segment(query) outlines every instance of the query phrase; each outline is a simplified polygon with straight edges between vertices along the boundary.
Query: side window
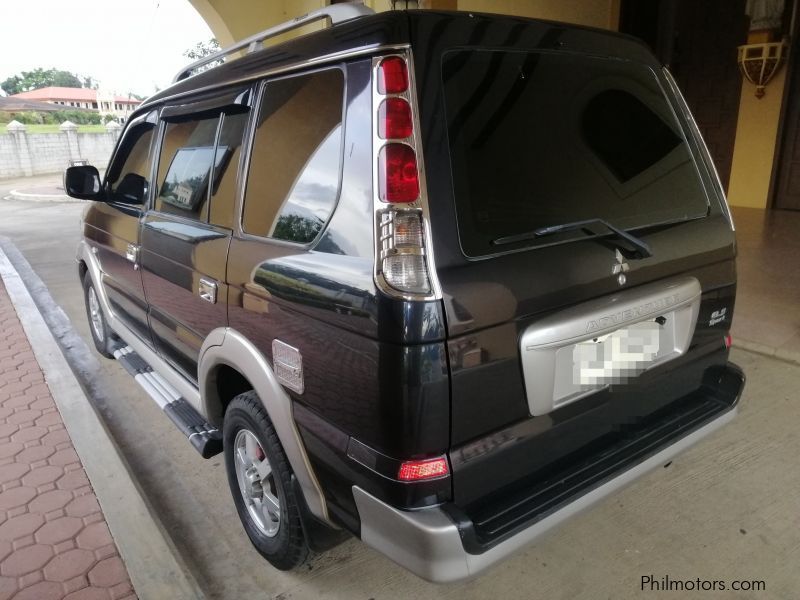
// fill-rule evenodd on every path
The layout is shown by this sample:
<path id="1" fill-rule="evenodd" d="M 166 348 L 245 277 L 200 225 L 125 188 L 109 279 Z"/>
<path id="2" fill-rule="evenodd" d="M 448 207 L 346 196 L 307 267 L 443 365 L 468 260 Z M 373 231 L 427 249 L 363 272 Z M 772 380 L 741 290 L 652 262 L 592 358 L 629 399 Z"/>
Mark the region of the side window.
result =
<path id="1" fill-rule="evenodd" d="M 210 222 L 216 225 L 233 229 L 236 194 L 237 170 L 239 163 L 241 147 L 248 119 L 248 112 L 233 114 L 227 114 L 223 116 L 218 145 L 216 162 L 213 176 L 214 180 L 211 191 Z"/>
<path id="2" fill-rule="evenodd" d="M 339 192 L 344 81 L 343 74 L 338 68 L 268 82 L 265 87 L 251 156 L 243 209 L 242 228 L 246 233 L 299 243 L 308 243 L 314 240 L 332 214 Z"/>
<path id="3" fill-rule="evenodd" d="M 185 120 L 178 122 L 167 122 L 161 150 L 158 172 L 158 195 L 154 206 L 157 211 L 205 221 L 208 217 L 206 212 L 210 171 L 215 154 L 214 147 L 219 116 L 194 120 Z M 218 153 L 218 160 L 226 153 Z"/>
<path id="4" fill-rule="evenodd" d="M 150 151 L 155 127 L 154 123 L 145 122 L 130 127 L 126 132 L 113 165 L 109 170 L 106 183 L 109 194 L 113 201 L 135 204 L 143 204 L 146 200 L 149 187 L 150 165 Z"/>

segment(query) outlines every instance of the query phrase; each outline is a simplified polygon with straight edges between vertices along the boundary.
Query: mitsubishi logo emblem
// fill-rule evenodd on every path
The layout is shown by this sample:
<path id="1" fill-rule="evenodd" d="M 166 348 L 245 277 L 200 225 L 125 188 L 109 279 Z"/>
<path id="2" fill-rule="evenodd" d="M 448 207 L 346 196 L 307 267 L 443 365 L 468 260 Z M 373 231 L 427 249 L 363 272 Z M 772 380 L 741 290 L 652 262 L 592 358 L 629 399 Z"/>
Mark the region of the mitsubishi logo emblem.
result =
<path id="1" fill-rule="evenodd" d="M 619 249 L 615 249 L 616 262 L 612 266 L 612 275 L 617 275 L 617 281 L 620 286 L 624 285 L 627 279 L 625 274 L 630 268 L 621 253 Z"/>

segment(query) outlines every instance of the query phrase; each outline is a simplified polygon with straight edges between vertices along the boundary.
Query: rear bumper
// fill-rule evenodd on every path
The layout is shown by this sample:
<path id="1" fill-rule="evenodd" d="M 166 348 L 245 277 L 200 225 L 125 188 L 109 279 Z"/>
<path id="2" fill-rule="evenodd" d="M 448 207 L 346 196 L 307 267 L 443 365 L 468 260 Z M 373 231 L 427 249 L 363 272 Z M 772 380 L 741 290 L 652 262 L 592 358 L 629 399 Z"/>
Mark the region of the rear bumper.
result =
<path id="1" fill-rule="evenodd" d="M 731 365 L 727 369 L 729 376 L 726 387 L 730 408 L 683 436 L 673 440 L 667 445 L 631 467 L 614 475 L 581 495 L 571 499 L 559 508 L 481 553 L 470 553 L 462 540 L 463 524 L 457 525 L 442 506 L 414 511 L 404 511 L 395 509 L 356 486 L 352 489 L 361 524 L 361 540 L 425 580 L 441 583 L 451 582 L 475 576 L 525 546 L 535 541 L 563 522 L 598 503 L 653 470 L 663 465 L 734 419 L 737 413 L 737 403 L 744 384 L 744 377 L 739 369 Z"/>

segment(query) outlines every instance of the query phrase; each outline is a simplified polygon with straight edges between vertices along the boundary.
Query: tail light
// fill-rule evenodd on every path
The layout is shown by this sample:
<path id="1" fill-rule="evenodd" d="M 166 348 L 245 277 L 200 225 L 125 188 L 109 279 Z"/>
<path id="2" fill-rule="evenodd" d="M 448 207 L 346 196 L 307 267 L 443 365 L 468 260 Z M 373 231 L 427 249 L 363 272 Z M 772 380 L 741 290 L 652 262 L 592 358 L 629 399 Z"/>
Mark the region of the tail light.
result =
<path id="1" fill-rule="evenodd" d="M 404 59 L 399 56 L 391 56 L 382 60 L 378 66 L 377 79 L 377 85 L 378 93 L 383 95 L 388 94 L 398 94 L 407 91 L 409 84 L 407 65 Z"/>
<path id="2" fill-rule="evenodd" d="M 417 481 L 436 478 L 445 476 L 449 474 L 449 468 L 445 457 L 437 457 L 439 458 L 416 461 L 408 461 L 401 463 L 397 475 L 397 479 L 401 481 Z"/>
<path id="3" fill-rule="evenodd" d="M 405 203 L 417 201 L 419 195 L 419 180 L 415 152 L 410 146 L 400 143 L 389 143 L 380 150 L 378 160 L 379 196 L 382 201 L 394 203 Z"/>
<path id="4" fill-rule="evenodd" d="M 725 347 L 729 349 L 732 345 L 732 335 L 728 334 L 724 336 L 724 339 Z"/>
<path id="5" fill-rule="evenodd" d="M 381 139 L 403 139 L 412 136 L 413 128 L 411 110 L 409 103 L 403 98 L 392 97 L 387 99 L 382 102 L 379 108 L 378 134 Z"/>
<path id="6" fill-rule="evenodd" d="M 415 116 L 409 68 L 405 56 L 393 55 L 381 59 L 375 64 L 374 111 L 375 125 L 374 132 L 377 224 L 378 230 L 378 257 L 376 263 L 376 279 L 386 293 L 419 296 L 429 296 L 433 291 L 428 252 L 426 248 L 426 226 L 418 157 L 418 136 L 415 131 Z"/>

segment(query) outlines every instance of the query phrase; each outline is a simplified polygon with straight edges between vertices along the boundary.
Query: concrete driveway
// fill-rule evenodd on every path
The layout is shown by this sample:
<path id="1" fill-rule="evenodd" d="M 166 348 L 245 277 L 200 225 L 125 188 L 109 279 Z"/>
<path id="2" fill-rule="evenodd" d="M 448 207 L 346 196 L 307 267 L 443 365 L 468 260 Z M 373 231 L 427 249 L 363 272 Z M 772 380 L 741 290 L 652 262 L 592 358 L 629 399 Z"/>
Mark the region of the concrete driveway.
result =
<path id="1" fill-rule="evenodd" d="M 101 410 L 139 481 L 197 580 L 211 598 L 455 598 L 640 598 L 650 596 L 651 586 L 642 587 L 642 578 L 725 582 L 726 592 L 673 593 L 673 597 L 722 598 L 794 598 L 800 579 L 800 470 L 797 466 L 800 444 L 799 366 L 734 348 L 732 359 L 743 367 L 749 379 L 737 421 L 674 462 L 561 528 L 544 542 L 527 549 L 476 580 L 458 585 L 436 586 L 417 579 L 354 539 L 315 559 L 299 572 L 284 573 L 272 569 L 251 547 L 240 526 L 228 491 L 221 457 L 203 461 L 154 404 L 116 363 L 100 358 L 109 401 Z M 13 240 L 87 341 L 89 335 L 73 257 L 82 205 L 7 201 L 0 201 L 0 234 Z M 764 581 L 765 591 L 730 592 L 733 580 Z M 0 180 L 0 199 L 8 191 Z"/>

